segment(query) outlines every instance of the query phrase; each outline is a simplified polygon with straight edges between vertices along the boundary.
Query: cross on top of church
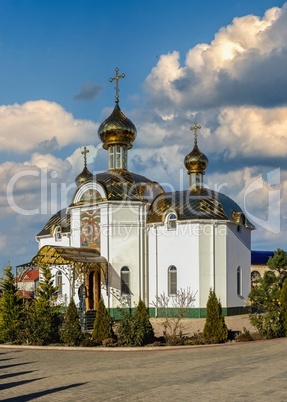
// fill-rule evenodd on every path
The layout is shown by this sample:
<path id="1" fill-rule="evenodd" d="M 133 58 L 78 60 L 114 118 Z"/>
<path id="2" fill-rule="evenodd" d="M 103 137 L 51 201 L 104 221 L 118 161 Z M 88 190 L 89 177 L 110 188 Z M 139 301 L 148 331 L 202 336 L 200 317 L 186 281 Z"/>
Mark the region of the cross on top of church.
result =
<path id="1" fill-rule="evenodd" d="M 194 144 L 197 145 L 197 141 L 198 137 L 197 130 L 201 129 L 201 126 L 195 121 L 193 126 L 191 127 L 190 128 L 191 131 L 194 131 Z"/>
<path id="2" fill-rule="evenodd" d="M 89 151 L 85 145 L 84 149 L 85 150 L 80 153 L 84 155 L 84 166 L 86 169 L 87 165 L 87 153 L 89 153 Z"/>
<path id="3" fill-rule="evenodd" d="M 125 77 L 125 74 L 121 74 L 121 75 L 118 74 L 119 70 L 119 68 L 117 68 L 115 69 L 116 73 L 115 77 L 111 77 L 109 80 L 109 82 L 111 82 L 115 81 L 115 91 L 116 89 L 115 102 L 118 103 L 119 103 L 119 79 Z"/>

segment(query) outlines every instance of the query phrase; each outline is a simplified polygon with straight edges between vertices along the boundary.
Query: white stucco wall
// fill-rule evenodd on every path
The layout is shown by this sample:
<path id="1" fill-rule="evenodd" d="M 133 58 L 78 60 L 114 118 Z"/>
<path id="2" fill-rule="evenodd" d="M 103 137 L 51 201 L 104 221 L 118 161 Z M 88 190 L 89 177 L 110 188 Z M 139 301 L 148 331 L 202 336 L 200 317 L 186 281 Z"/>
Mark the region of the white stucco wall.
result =
<path id="1" fill-rule="evenodd" d="M 247 301 L 251 286 L 250 276 L 251 256 L 250 248 L 251 236 L 251 230 L 242 226 L 239 233 L 237 230 L 237 225 L 233 224 L 228 224 L 227 249 L 227 286 L 228 290 L 227 297 L 227 306 L 230 307 L 243 306 L 246 299 Z M 242 295 L 237 295 L 237 269 L 240 265 L 242 272 Z"/>
<path id="2" fill-rule="evenodd" d="M 178 290 L 181 288 L 187 290 L 188 287 L 192 292 L 197 292 L 196 299 L 194 307 L 198 307 L 199 303 L 199 272 L 198 268 L 199 262 L 199 249 L 198 251 L 199 238 L 197 235 L 197 229 L 196 225 L 190 224 L 178 224 L 176 230 L 167 231 L 166 225 L 158 225 L 149 229 L 148 234 L 149 277 L 149 305 L 152 305 L 156 298 L 162 294 L 168 295 L 168 268 L 173 264 L 177 269 L 177 284 Z"/>

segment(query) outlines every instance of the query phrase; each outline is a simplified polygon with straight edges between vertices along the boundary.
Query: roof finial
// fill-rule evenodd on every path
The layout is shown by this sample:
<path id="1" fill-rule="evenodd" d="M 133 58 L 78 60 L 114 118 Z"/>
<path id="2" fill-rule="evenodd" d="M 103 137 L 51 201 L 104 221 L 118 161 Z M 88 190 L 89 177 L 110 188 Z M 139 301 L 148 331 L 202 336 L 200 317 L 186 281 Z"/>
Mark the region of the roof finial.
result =
<path id="1" fill-rule="evenodd" d="M 191 131 L 194 131 L 194 145 L 197 145 L 197 141 L 198 137 L 197 130 L 201 129 L 201 126 L 195 121 L 194 120 L 194 125 L 191 127 L 190 128 Z"/>
<path id="2" fill-rule="evenodd" d="M 115 101 L 117 103 L 119 103 L 119 80 L 120 78 L 124 78 L 125 76 L 125 74 L 121 74 L 121 75 L 118 74 L 119 70 L 119 68 L 117 68 L 115 69 L 116 73 L 115 77 L 111 77 L 109 80 L 109 82 L 111 82 L 116 81 L 115 90 L 116 90 Z"/>
<path id="3" fill-rule="evenodd" d="M 86 169 L 87 165 L 87 153 L 89 153 L 89 151 L 85 145 L 84 149 L 85 150 L 80 153 L 84 155 L 84 166 Z"/>

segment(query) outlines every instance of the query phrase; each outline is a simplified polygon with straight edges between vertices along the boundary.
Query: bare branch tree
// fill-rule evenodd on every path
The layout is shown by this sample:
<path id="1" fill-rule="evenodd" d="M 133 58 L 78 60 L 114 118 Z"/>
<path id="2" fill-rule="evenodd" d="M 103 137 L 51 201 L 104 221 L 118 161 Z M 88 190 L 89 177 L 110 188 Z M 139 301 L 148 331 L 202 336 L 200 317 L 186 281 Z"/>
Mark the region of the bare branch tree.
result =
<path id="1" fill-rule="evenodd" d="M 162 324 L 164 329 L 163 334 L 168 344 L 175 344 L 178 338 L 180 342 L 183 338 L 182 329 L 183 329 L 182 320 L 185 316 L 188 309 L 193 307 L 196 297 L 197 292 L 193 292 L 190 288 L 184 289 L 180 288 L 175 296 L 167 296 L 164 292 L 155 298 L 155 301 L 151 304 L 158 309 L 163 315 L 164 320 Z"/>

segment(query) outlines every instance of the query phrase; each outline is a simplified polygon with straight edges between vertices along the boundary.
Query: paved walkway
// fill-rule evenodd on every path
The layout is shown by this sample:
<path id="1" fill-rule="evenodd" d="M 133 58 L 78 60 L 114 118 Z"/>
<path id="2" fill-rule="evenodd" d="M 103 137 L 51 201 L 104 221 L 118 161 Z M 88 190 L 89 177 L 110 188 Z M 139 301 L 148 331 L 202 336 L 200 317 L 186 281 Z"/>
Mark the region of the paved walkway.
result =
<path id="1" fill-rule="evenodd" d="M 28 349 L 24 347 L 14 348 L 0 345 L 0 400 L 7 402 L 42 401 L 53 402 L 72 401 L 147 401 L 152 402 L 171 401 L 234 402 L 238 401 L 251 402 L 282 402 L 287 400 L 287 338 L 275 340 L 225 345 L 219 346 L 143 349 L 137 350 L 107 349 L 63 348 L 58 350 L 50 348 L 42 349 L 36 348 Z"/>

